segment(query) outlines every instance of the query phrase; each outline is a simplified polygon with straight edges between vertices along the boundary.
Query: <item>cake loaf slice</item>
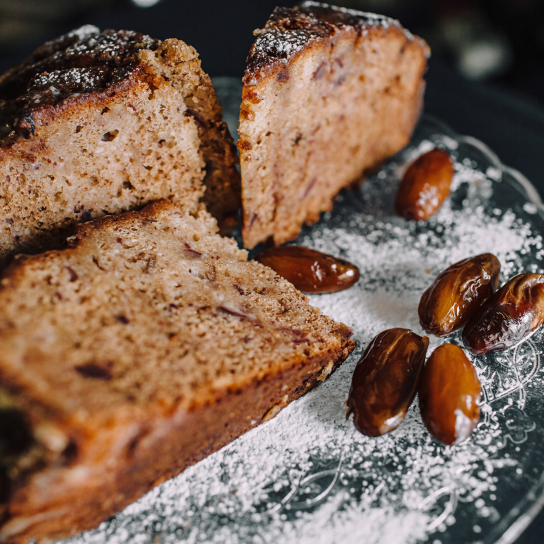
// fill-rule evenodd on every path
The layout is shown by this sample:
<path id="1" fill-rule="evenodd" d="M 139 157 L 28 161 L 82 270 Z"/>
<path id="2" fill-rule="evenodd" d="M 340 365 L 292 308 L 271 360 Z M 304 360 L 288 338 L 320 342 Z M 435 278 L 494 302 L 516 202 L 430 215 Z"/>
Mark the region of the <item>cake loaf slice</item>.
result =
<path id="1" fill-rule="evenodd" d="M 271 237 L 277 245 L 297 237 L 303 224 L 317 221 L 321 212 L 330 210 L 338 191 L 358 180 L 407 144 L 420 113 L 428 48 L 424 41 L 404 30 L 397 21 L 381 16 L 333 7 L 306 1 L 298 8 L 276 8 L 263 30 L 256 31 L 256 40 L 251 49 L 244 78 L 243 97 L 240 116 L 238 145 L 240 152 L 244 217 L 243 233 L 244 245 L 249 248 Z"/>
<path id="2" fill-rule="evenodd" d="M 140 210 L 79 225 L 70 248 L 29 257 L 17 256 L 2 276 L 0 292 L 0 542 L 26 544 L 29 538 L 62 537 L 93 527 L 158 484 L 226 444 L 259 423 L 273 417 L 284 406 L 326 378 L 343 361 L 354 347 L 349 327 L 335 322 L 308 304 L 307 298 L 272 270 L 252 260 L 231 240 L 215 235 L 215 221 L 205 211 L 194 217 L 164 200 Z"/>
<path id="3" fill-rule="evenodd" d="M 63 240 L 72 224 L 138 207 L 161 197 L 196 208 L 200 199 L 226 228 L 240 205 L 240 179 L 235 167 L 237 159 L 233 142 L 222 119 L 222 112 L 210 79 L 202 70 L 196 51 L 182 41 L 171 39 L 162 42 L 136 32 L 107 30 L 103 32 L 92 26 L 86 26 L 42 46 L 25 61 L 0 77 L 0 265 L 6 263 L 13 254 L 54 247 Z"/>

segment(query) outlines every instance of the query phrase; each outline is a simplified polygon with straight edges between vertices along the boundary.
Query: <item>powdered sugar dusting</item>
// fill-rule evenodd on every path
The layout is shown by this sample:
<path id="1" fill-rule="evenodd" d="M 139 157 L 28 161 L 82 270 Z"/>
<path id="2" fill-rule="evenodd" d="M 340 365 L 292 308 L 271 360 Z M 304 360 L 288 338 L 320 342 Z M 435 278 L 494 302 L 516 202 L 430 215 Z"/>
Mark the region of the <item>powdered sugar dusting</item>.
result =
<path id="1" fill-rule="evenodd" d="M 88 24 L 80 27 L 69 32 L 66 36 L 69 37 L 76 37 L 80 40 L 84 40 L 89 38 L 94 35 L 100 34 L 100 29 L 93 25 Z"/>
<path id="2" fill-rule="evenodd" d="M 35 131 L 34 113 L 39 109 L 53 106 L 68 98 L 78 97 L 82 94 L 103 91 L 126 79 L 139 66 L 138 52 L 143 49 L 157 49 L 160 42 L 138 32 L 106 30 L 102 32 L 92 25 L 86 25 L 45 44 L 23 62 L 7 73 L 0 84 L 0 94 L 10 98 L 0 99 L 0 146 L 9 146 L 20 137 L 26 138 Z M 13 89 L 18 89 L 19 95 L 13 96 Z"/>
<path id="3" fill-rule="evenodd" d="M 281 59 L 285 59 L 290 56 L 302 51 L 308 44 L 308 32 L 300 30 L 284 30 L 275 29 L 263 31 L 255 43 L 255 53 L 262 54 Z"/>
<path id="4" fill-rule="evenodd" d="M 451 263 L 480 252 L 493 252 L 502 263 L 502 280 L 521 271 L 541 271 L 542 240 L 538 232 L 544 225 L 539 206 L 529 214 L 516 184 L 499 167 L 499 176 L 487 177 L 488 167 L 498 168 L 461 139 L 436 133 L 437 125 L 425 119 L 411 148 L 362 186 L 361 191 L 348 193 L 319 224 L 306 229 L 297 243 L 323 250 L 356 263 L 361 269 L 361 281 L 352 289 L 332 295 L 313 296 L 310 300 L 328 314 L 352 327 L 359 346 L 350 359 L 321 386 L 285 408 L 279 415 L 162 485 L 100 527 L 70 540 L 70 544 L 115 544 L 201 542 L 410 544 L 430 538 L 429 542 L 495 542 L 520 514 L 514 511 L 530 490 L 537 498 L 543 489 L 534 484 L 544 471 L 543 448 L 543 370 L 540 366 L 542 331 L 520 347 L 497 356 L 472 358 L 483 385 L 482 420 L 469 441 L 454 447 L 441 446 L 425 431 L 416 402 L 396 432 L 374 439 L 363 437 L 345 417 L 345 404 L 354 365 L 371 338 L 386 327 L 407 327 L 422 335 L 416 314 L 420 295 L 438 273 Z M 455 192 L 438 214 L 426 223 L 408 222 L 393 215 L 393 200 L 400 173 L 418 152 L 438 144 L 449 149 L 456 161 Z M 431 350 L 445 340 L 431 339 Z M 459 334 L 447 339 L 459 344 Z"/>
<path id="5" fill-rule="evenodd" d="M 391 25 L 394 25 L 402 28 L 399 22 L 396 20 L 386 16 L 369 12 L 364 12 L 343 7 L 307 0 L 301 4 L 301 7 L 306 8 L 329 8 L 354 18 L 359 18 L 361 25 L 368 26 L 378 25 L 386 28 Z M 409 32 L 408 35 L 413 37 Z"/>
<path id="6" fill-rule="evenodd" d="M 108 31 L 100 33 L 99 29 L 91 25 L 86 25 L 61 37 L 58 41 L 70 41 L 70 38 L 78 38 L 65 48 L 55 52 L 48 60 L 48 65 L 59 69 L 49 69 L 38 74 L 29 81 L 29 90 L 38 90 L 47 88 L 53 85 L 65 91 L 74 92 L 88 91 L 98 88 L 108 86 L 126 76 L 137 61 L 133 58 L 135 52 L 140 49 L 156 45 L 156 41 L 147 36 L 129 31 L 112 32 Z M 89 66 L 90 57 L 94 64 Z M 73 68 L 69 65 L 73 63 L 77 64 Z"/>
<path id="7" fill-rule="evenodd" d="M 69 86 L 71 93 L 80 92 L 99 87 L 103 82 L 104 78 L 109 72 L 108 68 L 96 67 L 94 68 L 73 68 L 66 70 L 61 70 L 55 71 L 35 77 L 31 83 L 30 90 L 39 90 L 52 87 L 65 89 Z"/>
<path id="8" fill-rule="evenodd" d="M 266 25 L 264 29 L 255 31 L 257 38 L 252 48 L 248 61 L 248 67 L 244 81 L 246 85 L 256 85 L 259 78 L 266 74 L 266 68 L 277 63 L 287 63 L 310 45 L 313 41 L 326 38 L 334 35 L 342 28 L 353 27 L 364 35 L 373 27 L 379 27 L 385 30 L 392 26 L 399 28 L 409 40 L 415 40 L 414 36 L 400 25 L 397 20 L 381 15 L 353 10 L 311 1 L 307 1 L 294 8 L 276 8 Z"/>

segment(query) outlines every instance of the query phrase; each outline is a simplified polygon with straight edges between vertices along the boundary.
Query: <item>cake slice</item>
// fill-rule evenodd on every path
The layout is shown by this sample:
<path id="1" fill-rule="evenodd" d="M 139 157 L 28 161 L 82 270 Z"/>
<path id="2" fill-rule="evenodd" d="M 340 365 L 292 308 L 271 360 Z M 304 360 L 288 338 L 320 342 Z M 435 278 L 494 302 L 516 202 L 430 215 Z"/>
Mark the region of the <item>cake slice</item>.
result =
<path id="1" fill-rule="evenodd" d="M 308 304 L 307 298 L 269 268 L 248 259 L 245 250 L 239 250 L 234 241 L 215 234 L 215 220 L 202 210 L 194 217 L 168 201 L 160 201 L 138 211 L 107 217 L 78 226 L 70 248 L 38 255 L 16 257 L 3 276 L 0 285 L 0 542 L 11 544 L 67 536 L 96 525 L 161 482 L 208 455 L 256 425 L 276 415 L 280 409 L 326 378 L 347 356 L 354 346 L 349 328 L 330 319 Z"/>
<path id="2" fill-rule="evenodd" d="M 107 30 L 103 32 L 92 26 L 85 26 L 37 49 L 29 58 L 0 77 L 0 265 L 4 264 L 16 253 L 58 246 L 73 224 L 135 208 L 161 198 L 196 208 L 201 199 L 223 227 L 228 227 L 240 204 L 240 181 L 235 166 L 237 159 L 233 142 L 222 119 L 222 112 L 210 79 L 202 70 L 196 51 L 182 41 L 171 39 L 162 42 L 136 32 Z"/>
<path id="3" fill-rule="evenodd" d="M 359 180 L 408 143 L 421 109 L 428 48 L 424 41 L 411 35 L 396 21 L 382 16 L 339 8 L 306 1 L 298 8 L 276 8 L 263 30 L 255 31 L 256 40 L 251 49 L 243 82 L 243 100 L 240 114 L 238 147 L 240 152 L 244 217 L 243 232 L 244 245 L 249 248 L 272 237 L 275 245 L 296 238 L 303 224 L 317 221 L 321 212 L 330 210 L 339 190 Z"/>

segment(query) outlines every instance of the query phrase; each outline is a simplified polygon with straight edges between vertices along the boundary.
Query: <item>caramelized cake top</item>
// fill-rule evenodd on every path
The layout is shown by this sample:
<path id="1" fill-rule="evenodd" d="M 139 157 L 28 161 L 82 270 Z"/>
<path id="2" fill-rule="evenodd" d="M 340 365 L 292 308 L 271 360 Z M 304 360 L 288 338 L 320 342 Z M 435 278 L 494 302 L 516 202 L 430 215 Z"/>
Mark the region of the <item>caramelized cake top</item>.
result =
<path id="1" fill-rule="evenodd" d="M 395 26 L 402 30 L 411 40 L 416 39 L 411 33 L 402 27 L 398 21 L 385 16 L 337 7 L 308 0 L 299 6 L 292 8 L 277 7 L 274 11 L 263 29 L 255 31 L 256 39 L 249 54 L 244 81 L 245 86 L 255 85 L 264 77 L 276 69 L 278 64 L 288 64 L 301 52 L 313 42 L 327 39 L 332 36 L 338 31 L 347 27 L 352 27 L 361 35 L 371 27 L 380 27 L 386 29 L 390 26 Z"/>
<path id="2" fill-rule="evenodd" d="M 24 61 L 0 77 L 0 145 L 6 145 L 17 136 L 27 137 L 33 133 L 33 112 L 42 108 L 55 105 L 70 96 L 105 90 L 122 81 L 138 70 L 141 64 L 138 53 L 142 49 L 156 50 L 162 43 L 138 32 L 106 30 L 102 32 L 92 25 L 86 25 L 54 40 L 47 42 L 37 49 Z"/>

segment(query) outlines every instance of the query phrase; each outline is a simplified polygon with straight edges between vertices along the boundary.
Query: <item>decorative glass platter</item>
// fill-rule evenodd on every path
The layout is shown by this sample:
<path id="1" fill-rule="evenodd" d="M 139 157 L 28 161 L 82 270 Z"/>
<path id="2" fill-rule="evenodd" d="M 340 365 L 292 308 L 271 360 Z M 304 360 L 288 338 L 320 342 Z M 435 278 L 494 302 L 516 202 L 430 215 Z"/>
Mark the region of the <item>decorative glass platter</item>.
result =
<path id="1" fill-rule="evenodd" d="M 482 383 L 481 423 L 468 441 L 452 448 L 439 444 L 424 429 L 416 400 L 398 430 L 379 438 L 366 438 L 345 417 L 345 404 L 353 370 L 364 348 L 376 334 L 390 327 L 405 327 L 423 335 L 417 316 L 418 299 L 440 271 L 465 257 L 492 251 L 502 263 L 501 282 L 520 272 L 542 272 L 544 211 L 537 191 L 521 174 L 505 166 L 481 141 L 457 135 L 438 121 L 424 115 L 409 146 L 356 191 L 342 192 L 332 212 L 324 215 L 318 224 L 305 228 L 296 243 L 330 253 L 358 264 L 362 276 L 358 284 L 345 292 L 311 297 L 311 302 L 327 314 L 352 327 L 358 346 L 351 356 L 325 383 L 281 411 L 279 415 L 162 485 L 96 529 L 64 541 L 71 544 L 270 543 L 320 543 L 411 544 L 417 542 L 499 544 L 513 543 L 544 504 L 544 366 L 540 365 L 544 344 L 543 329 L 516 348 L 497 355 L 471 358 Z M 421 153 L 437 146 L 447 149 L 456 161 L 452 195 L 440 211 L 427 222 L 409 222 L 395 216 L 392 203 L 404 167 Z M 237 121 L 240 92 L 239 83 L 224 77 L 214 81 L 232 131 Z M 429 353 L 442 342 L 460 343 L 459 333 L 445 339 L 431 338 Z"/>

